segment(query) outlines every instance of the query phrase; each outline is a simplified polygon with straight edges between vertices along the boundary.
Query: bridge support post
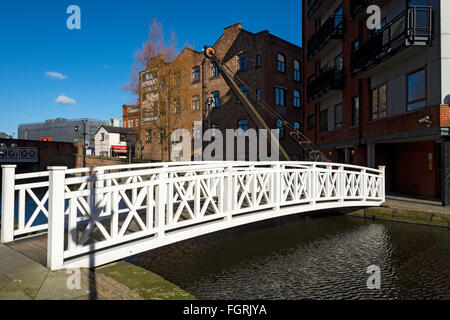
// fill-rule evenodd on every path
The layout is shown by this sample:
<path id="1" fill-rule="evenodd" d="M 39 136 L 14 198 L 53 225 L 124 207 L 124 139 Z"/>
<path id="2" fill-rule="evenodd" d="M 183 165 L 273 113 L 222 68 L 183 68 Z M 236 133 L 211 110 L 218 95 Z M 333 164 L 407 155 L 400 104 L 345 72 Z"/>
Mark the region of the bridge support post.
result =
<path id="1" fill-rule="evenodd" d="M 309 175 L 309 181 L 308 185 L 310 197 L 310 204 L 315 206 L 316 202 L 317 195 L 318 181 L 318 175 L 317 168 L 315 163 L 313 163 L 310 170 Z"/>
<path id="2" fill-rule="evenodd" d="M 1 217 L 1 243 L 8 243 L 14 241 L 14 225 L 15 187 L 15 173 L 16 165 L 2 165 L 2 189 L 1 202 L 2 206 Z"/>
<path id="3" fill-rule="evenodd" d="M 384 166 L 379 166 L 379 170 L 382 171 L 382 181 L 381 192 L 383 204 L 385 201 L 385 186 L 386 182 L 385 177 L 385 171 L 386 167 Z"/>
<path id="4" fill-rule="evenodd" d="M 65 215 L 65 172 L 68 167 L 49 167 L 49 189 L 48 210 L 49 214 L 48 221 L 48 226 L 47 267 L 53 270 L 58 270 L 63 268 L 64 262 L 64 237 Z"/>
<path id="5" fill-rule="evenodd" d="M 344 167 L 342 166 L 339 167 L 338 182 L 338 188 L 337 193 L 339 197 L 339 202 L 344 202 L 345 192 L 345 176 Z"/>
<path id="6" fill-rule="evenodd" d="M 224 179 L 224 188 L 223 197 L 224 201 L 223 206 L 224 213 L 227 215 L 226 218 L 227 220 L 231 220 L 232 216 L 233 208 L 233 168 L 232 166 L 228 166 L 225 170 L 226 175 Z"/>
<path id="7" fill-rule="evenodd" d="M 281 184 L 282 180 L 281 171 L 282 168 L 280 164 L 278 164 L 271 166 L 274 170 L 274 174 L 273 193 L 274 197 L 273 200 L 274 206 L 274 210 L 279 211 L 280 209 L 280 204 L 282 197 L 282 193 Z"/>
<path id="8" fill-rule="evenodd" d="M 166 207 L 168 195 L 168 172 L 161 172 L 159 179 L 159 183 L 156 187 L 156 194 L 155 217 L 155 227 L 158 231 L 158 237 L 164 236 L 164 227 L 166 223 Z M 168 224 L 168 219 L 167 222 Z"/>

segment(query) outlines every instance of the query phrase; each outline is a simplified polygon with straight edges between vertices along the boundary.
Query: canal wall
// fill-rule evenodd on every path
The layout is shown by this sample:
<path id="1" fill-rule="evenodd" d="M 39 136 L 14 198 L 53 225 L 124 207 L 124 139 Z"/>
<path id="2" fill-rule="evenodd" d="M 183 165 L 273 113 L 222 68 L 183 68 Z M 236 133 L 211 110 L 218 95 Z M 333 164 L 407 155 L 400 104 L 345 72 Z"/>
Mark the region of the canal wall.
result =
<path id="1" fill-rule="evenodd" d="M 396 207 L 387 205 L 384 205 L 380 207 L 374 207 L 355 209 L 356 208 L 338 209 L 339 213 L 344 214 L 349 216 L 365 218 L 377 220 L 386 220 L 390 221 L 410 223 L 433 226 L 450 228 L 450 209 L 448 213 L 444 212 L 420 209 L 420 210 L 409 208 Z"/>

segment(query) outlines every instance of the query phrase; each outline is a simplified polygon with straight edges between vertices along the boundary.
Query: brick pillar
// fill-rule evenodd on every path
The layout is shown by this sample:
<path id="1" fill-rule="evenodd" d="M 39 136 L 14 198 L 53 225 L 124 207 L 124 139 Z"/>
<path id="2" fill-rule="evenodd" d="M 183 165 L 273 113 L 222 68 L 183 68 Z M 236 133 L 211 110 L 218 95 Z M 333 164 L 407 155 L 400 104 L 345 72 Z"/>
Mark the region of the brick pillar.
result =
<path id="1" fill-rule="evenodd" d="M 442 202 L 444 206 L 450 206 L 450 137 L 447 137 L 442 139 L 442 161 L 442 198 Z"/>

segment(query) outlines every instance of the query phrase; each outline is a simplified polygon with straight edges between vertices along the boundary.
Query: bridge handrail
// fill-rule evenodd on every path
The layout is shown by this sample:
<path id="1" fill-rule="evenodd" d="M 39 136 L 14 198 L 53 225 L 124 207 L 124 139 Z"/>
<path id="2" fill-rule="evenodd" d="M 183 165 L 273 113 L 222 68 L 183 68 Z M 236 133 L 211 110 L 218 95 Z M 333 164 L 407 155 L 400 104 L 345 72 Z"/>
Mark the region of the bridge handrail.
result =
<path id="1" fill-rule="evenodd" d="M 139 252 L 149 248 L 148 243 L 170 243 L 196 235 L 203 234 L 243 224 L 301 212 L 339 207 L 379 205 L 384 202 L 385 194 L 384 166 L 377 169 L 336 163 L 296 162 L 228 162 L 211 161 L 199 162 L 160 163 L 99 167 L 82 169 L 91 174 L 78 177 L 73 175 L 81 170 L 68 170 L 64 167 L 49 167 L 48 180 L 28 183 L 24 181 L 32 175 L 15 175 L 15 166 L 2 166 L 2 218 L 1 242 L 10 242 L 31 232 L 48 231 L 48 255 L 49 267 L 56 269 L 69 266 L 86 266 L 87 257 L 97 253 L 102 256 L 96 263 L 116 260 L 129 254 L 128 241 L 136 241 L 131 245 L 140 247 Z M 94 245 L 85 245 L 88 237 L 101 237 L 93 240 Z M 26 206 L 27 196 L 34 205 L 31 209 Z M 132 221 L 137 229 L 126 232 Z M 147 237 L 173 240 L 142 240 Z M 38 223 L 36 218 L 43 215 L 47 217 Z M 47 175 L 43 173 L 34 174 L 44 179 Z M 98 227 L 97 235 L 91 234 L 94 227 Z M 109 231 L 101 224 L 111 224 Z M 15 207 L 16 192 L 18 201 L 17 213 Z M 84 232 L 78 235 L 82 223 Z M 15 216 L 18 220 L 15 227 Z"/>

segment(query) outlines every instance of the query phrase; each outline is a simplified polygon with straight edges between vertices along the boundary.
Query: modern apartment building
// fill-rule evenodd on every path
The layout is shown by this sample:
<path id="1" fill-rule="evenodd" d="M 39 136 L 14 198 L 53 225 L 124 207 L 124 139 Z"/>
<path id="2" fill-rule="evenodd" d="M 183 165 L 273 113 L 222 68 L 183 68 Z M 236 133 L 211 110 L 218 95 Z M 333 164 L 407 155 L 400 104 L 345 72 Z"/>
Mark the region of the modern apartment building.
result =
<path id="1" fill-rule="evenodd" d="M 450 205 L 450 106 L 450 23 L 445 18 L 450 12 L 450 0 L 304 0 L 303 5 L 303 42 L 306 47 L 304 58 L 305 86 L 305 133 L 334 161 L 373 166 L 386 165 L 387 192 L 414 195 L 428 198 L 443 199 L 446 205 Z M 367 24 L 367 17 L 376 17 L 366 13 L 370 5 L 377 5 L 381 10 L 381 28 L 371 30 Z"/>
<path id="2" fill-rule="evenodd" d="M 234 76 L 242 80 L 246 85 L 241 85 L 241 89 L 248 97 L 252 91 L 300 130 L 303 116 L 302 111 L 302 66 L 303 54 L 302 48 L 272 35 L 267 30 L 255 33 L 245 30 L 239 22 L 238 24 L 227 27 L 213 46 L 218 57 Z M 171 101 L 160 101 L 160 105 L 167 113 L 178 114 L 177 120 L 171 123 L 172 127 L 190 129 L 193 136 L 196 129 L 202 126 L 203 130 L 213 128 L 220 129 L 225 138 L 225 130 L 242 128 L 245 132 L 248 128 L 256 128 L 255 123 L 230 89 L 216 67 L 200 52 L 186 48 L 172 64 L 182 65 L 182 72 L 178 76 L 184 93 L 188 92 L 188 98 L 179 98 L 175 92 L 171 96 Z M 151 67 L 141 73 L 140 79 L 141 131 L 144 157 L 156 160 L 161 160 L 160 132 L 158 125 L 164 116 L 161 112 L 147 112 L 155 99 L 155 80 L 151 73 Z M 300 159 L 303 153 L 302 148 L 280 129 L 282 145 L 294 159 Z M 279 121 L 261 113 L 271 128 L 281 128 Z M 249 154 L 238 154 L 235 151 L 236 159 L 247 159 Z"/>

